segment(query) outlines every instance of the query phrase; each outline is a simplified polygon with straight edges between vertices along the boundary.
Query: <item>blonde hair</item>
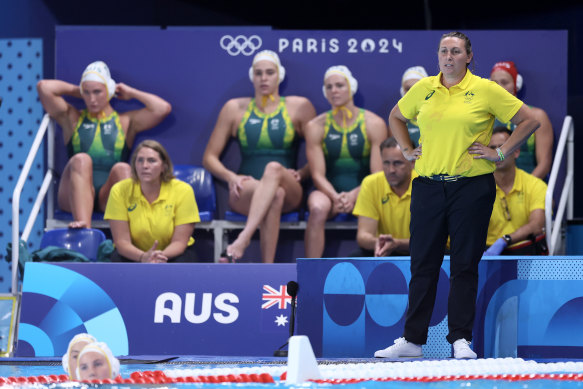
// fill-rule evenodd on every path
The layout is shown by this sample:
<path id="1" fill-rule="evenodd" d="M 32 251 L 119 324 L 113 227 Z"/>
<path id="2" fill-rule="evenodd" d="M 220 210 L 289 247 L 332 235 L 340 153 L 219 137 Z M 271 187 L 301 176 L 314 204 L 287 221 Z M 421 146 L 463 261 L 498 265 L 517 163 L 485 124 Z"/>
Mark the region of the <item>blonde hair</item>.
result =
<path id="1" fill-rule="evenodd" d="M 163 182 L 167 182 L 175 177 L 173 171 L 173 165 L 168 153 L 164 147 L 158 142 L 154 140 L 144 140 L 138 144 L 132 155 L 131 162 L 131 171 L 132 177 L 135 181 L 139 181 L 136 168 L 136 163 L 137 155 L 140 150 L 145 147 L 149 148 L 157 152 L 164 165 L 164 170 L 160 177 Z"/>

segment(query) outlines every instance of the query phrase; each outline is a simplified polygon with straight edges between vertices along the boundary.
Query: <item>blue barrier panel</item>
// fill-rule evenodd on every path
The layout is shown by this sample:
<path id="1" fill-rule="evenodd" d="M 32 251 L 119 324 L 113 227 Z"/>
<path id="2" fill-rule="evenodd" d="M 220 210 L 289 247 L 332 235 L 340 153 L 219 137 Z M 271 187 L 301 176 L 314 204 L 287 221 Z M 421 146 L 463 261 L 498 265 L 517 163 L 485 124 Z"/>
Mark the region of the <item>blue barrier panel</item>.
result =
<path id="1" fill-rule="evenodd" d="M 184 264 L 28 263 L 25 268 L 20 323 L 16 356 L 60 356 L 65 353 L 69 341 L 76 333 L 88 332 L 107 343 L 116 355 L 176 355 L 269 356 L 288 339 L 291 298 L 286 292 L 286 282 L 296 279 L 296 264 Z"/>
<path id="2" fill-rule="evenodd" d="M 480 272 L 474 331 L 473 347 L 480 357 L 517 357 L 534 358 L 583 357 L 583 286 L 583 257 L 486 257 L 480 264 Z M 409 257 L 394 258 L 330 259 L 298 259 L 298 282 L 300 286 L 298 297 L 298 334 L 309 336 L 316 355 L 324 357 L 372 357 L 375 350 L 385 348 L 402 335 L 407 305 L 408 284 L 410 279 Z M 435 307 L 430 324 L 428 342 L 424 347 L 424 357 L 446 358 L 451 356 L 451 348 L 445 339 L 447 332 L 447 307 L 449 260 L 446 256 L 441 270 Z"/>

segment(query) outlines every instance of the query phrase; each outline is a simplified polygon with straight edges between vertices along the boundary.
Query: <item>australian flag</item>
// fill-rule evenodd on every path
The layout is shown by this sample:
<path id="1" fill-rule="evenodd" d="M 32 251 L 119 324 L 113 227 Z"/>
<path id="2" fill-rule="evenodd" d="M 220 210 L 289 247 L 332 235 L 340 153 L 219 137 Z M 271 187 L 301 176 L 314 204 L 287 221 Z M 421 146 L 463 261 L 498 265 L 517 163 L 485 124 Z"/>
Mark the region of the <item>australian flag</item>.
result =
<path id="1" fill-rule="evenodd" d="M 292 300 L 287 291 L 287 285 L 281 285 L 274 287 L 270 285 L 263 285 L 262 298 L 262 329 L 266 332 L 273 332 L 285 334 L 289 334 L 289 323 L 291 312 L 291 304 Z"/>

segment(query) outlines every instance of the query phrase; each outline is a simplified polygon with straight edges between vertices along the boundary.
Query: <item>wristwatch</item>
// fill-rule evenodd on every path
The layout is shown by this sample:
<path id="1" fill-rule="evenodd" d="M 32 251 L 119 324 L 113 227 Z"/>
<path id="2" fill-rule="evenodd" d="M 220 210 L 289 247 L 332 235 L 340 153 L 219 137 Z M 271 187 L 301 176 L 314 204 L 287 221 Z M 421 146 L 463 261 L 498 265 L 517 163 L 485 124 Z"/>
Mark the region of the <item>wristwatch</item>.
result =
<path id="1" fill-rule="evenodd" d="M 506 234 L 502 236 L 504 237 L 503 238 L 507 244 L 508 245 L 510 245 L 512 243 L 512 239 L 510 235 Z"/>

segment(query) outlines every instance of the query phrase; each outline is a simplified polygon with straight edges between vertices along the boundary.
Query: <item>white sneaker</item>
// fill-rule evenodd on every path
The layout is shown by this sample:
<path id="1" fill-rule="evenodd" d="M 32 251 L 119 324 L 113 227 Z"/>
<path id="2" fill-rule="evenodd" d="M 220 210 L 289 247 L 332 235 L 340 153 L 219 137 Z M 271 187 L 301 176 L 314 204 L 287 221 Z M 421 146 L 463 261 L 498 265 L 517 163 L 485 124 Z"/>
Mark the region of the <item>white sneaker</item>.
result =
<path id="1" fill-rule="evenodd" d="M 477 355 L 470 347 L 471 342 L 469 342 L 464 338 L 456 340 L 453 344 L 454 354 L 454 359 L 476 359 Z"/>
<path id="2" fill-rule="evenodd" d="M 375 351 L 374 357 L 379 358 L 390 358 L 413 357 L 422 357 L 423 355 L 421 346 L 407 341 L 404 337 L 402 337 L 395 340 L 394 344 L 382 350 Z"/>

